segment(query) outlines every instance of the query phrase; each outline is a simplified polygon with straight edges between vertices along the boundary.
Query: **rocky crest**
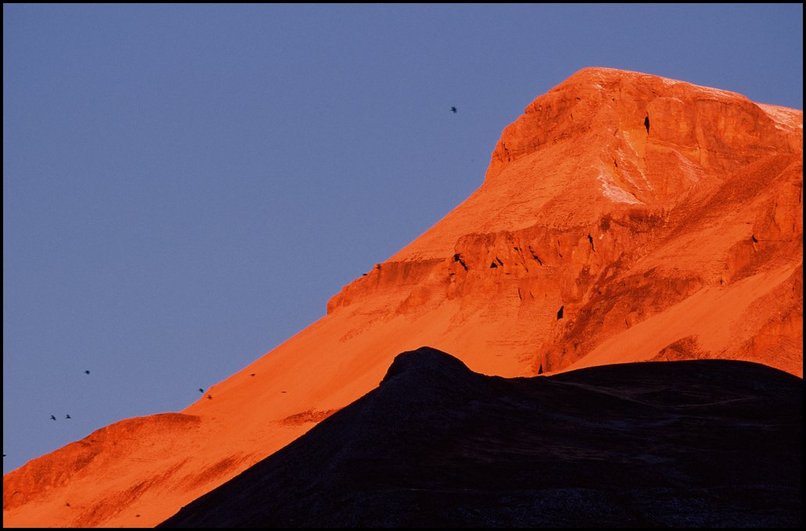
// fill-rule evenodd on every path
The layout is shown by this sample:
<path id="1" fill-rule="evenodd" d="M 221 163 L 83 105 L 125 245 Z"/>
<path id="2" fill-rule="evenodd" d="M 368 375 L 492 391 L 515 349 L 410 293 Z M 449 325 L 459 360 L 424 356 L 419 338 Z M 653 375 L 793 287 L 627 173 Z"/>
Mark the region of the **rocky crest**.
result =
<path id="1" fill-rule="evenodd" d="M 738 94 L 634 72 L 593 68 L 582 70 L 529 105 L 523 115 L 503 131 L 482 186 L 437 224 L 389 259 L 344 288 L 328 302 L 327 315 L 210 391 L 215 400 L 201 400 L 181 412 L 196 420 L 187 434 L 173 422 L 154 422 L 137 443 L 149 448 L 146 458 L 101 446 L 97 458 L 105 467 L 78 466 L 72 444 L 4 476 L 4 523 L 11 526 L 150 526 L 302 435 L 330 412 L 344 407 L 378 385 L 396 354 L 426 344 L 457 354 L 473 372 L 508 377 L 525 376 L 590 366 L 656 359 L 727 358 L 754 361 L 802 376 L 802 111 L 755 103 Z"/>
<path id="2" fill-rule="evenodd" d="M 531 348 L 534 370 L 563 370 L 595 350 L 602 342 L 676 306 L 698 292 L 703 299 L 743 299 L 741 307 L 721 309 L 714 303 L 712 311 L 734 310 L 717 324 L 754 323 L 727 340 L 688 352 L 690 357 L 724 357 L 754 360 L 802 375 L 798 323 L 802 316 L 802 112 L 756 104 L 741 95 L 644 74 L 595 68 L 582 70 L 528 106 L 524 114 L 504 130 L 481 188 L 422 236 L 346 288 L 328 303 L 329 313 L 360 301 L 364 306 L 383 292 L 394 300 L 396 313 L 418 312 L 452 299 L 463 299 L 461 315 L 496 307 L 499 319 L 509 315 L 514 322 L 530 320 L 540 332 L 523 337 L 524 357 Z M 762 312 L 750 311 L 749 301 L 736 292 L 758 285 L 781 287 Z M 697 326 L 686 336 L 711 335 L 709 330 Z M 772 270 L 780 273 L 772 283 L 766 278 Z M 551 319 L 563 307 L 563 319 Z M 764 334 L 763 347 L 753 338 Z M 635 359 L 652 358 L 647 352 Z"/>

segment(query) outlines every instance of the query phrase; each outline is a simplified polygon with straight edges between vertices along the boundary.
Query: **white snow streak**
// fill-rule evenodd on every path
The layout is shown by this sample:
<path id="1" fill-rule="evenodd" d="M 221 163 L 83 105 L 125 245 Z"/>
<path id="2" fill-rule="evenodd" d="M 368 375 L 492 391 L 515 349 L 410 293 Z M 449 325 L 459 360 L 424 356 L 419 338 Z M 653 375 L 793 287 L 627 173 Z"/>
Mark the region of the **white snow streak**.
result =
<path id="1" fill-rule="evenodd" d="M 616 185 L 611 176 L 602 171 L 601 170 L 597 178 L 601 184 L 602 194 L 613 202 L 632 204 L 642 204 L 634 195 Z"/>
<path id="2" fill-rule="evenodd" d="M 802 120 L 802 112 L 797 110 L 778 106 L 763 104 L 758 103 L 758 107 L 762 109 L 776 124 L 780 128 L 797 128 L 802 129 L 803 125 Z"/>

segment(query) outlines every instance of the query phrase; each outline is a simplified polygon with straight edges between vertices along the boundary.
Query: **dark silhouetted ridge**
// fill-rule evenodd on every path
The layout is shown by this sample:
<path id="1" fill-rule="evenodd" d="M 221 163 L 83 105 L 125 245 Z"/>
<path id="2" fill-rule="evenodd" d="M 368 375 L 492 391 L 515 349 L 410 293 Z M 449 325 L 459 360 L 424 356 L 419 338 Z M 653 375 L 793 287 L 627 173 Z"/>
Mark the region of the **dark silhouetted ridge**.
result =
<path id="1" fill-rule="evenodd" d="M 473 374 L 463 362 L 452 356 L 437 349 L 429 347 L 422 347 L 414 351 L 405 352 L 397 356 L 390 367 L 381 383 L 381 385 L 395 378 L 400 377 L 419 380 L 443 377 L 448 379 L 461 378 L 467 378 Z"/>
<path id="2" fill-rule="evenodd" d="M 759 364 L 722 360 L 622 364 L 590 368 L 549 377 L 505 379 L 474 374 L 462 362 L 438 350 L 425 347 L 397 356 L 379 387 L 320 423 L 307 434 L 181 510 L 160 527 L 549 526 L 599 527 L 716 526 L 801 526 L 802 379 Z"/>

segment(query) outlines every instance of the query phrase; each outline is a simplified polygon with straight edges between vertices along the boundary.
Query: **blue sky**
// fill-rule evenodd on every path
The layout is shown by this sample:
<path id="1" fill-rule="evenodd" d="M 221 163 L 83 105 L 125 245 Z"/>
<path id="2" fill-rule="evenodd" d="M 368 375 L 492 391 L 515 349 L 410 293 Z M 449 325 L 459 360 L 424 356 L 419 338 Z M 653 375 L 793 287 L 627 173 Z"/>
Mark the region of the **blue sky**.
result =
<path id="1" fill-rule="evenodd" d="M 757 101 L 803 109 L 803 4 L 679 6 L 621 5 L 238 5 L 3 5 L 3 432 L 4 472 L 122 418 L 182 409 L 198 397 L 197 389 L 222 380 L 323 315 L 328 297 L 427 229 L 480 185 L 499 133 L 533 100 L 584 66 L 602 66 L 641 71 L 739 92 Z"/>

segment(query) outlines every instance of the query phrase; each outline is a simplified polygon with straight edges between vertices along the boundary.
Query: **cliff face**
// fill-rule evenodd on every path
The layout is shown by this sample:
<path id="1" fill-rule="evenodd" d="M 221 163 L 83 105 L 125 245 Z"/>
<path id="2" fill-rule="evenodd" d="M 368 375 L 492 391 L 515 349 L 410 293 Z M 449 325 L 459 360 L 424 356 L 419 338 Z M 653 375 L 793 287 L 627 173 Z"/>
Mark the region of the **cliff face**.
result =
<path id="1" fill-rule="evenodd" d="M 648 75 L 603 69 L 585 69 L 533 102 L 516 122 L 507 127 L 495 149 L 483 186 L 430 230 L 330 300 L 329 312 L 388 292 L 406 296 L 396 309 L 401 314 L 460 298 L 460 318 L 482 313 L 481 321 L 510 322 L 504 329 L 519 330 L 519 325 L 529 322 L 528 332 L 508 334 L 507 341 L 521 348 L 519 371 L 551 370 L 668 356 L 665 347 L 687 337 L 688 352 L 682 357 L 724 357 L 754 360 L 800 375 L 802 355 L 798 325 L 802 320 L 802 112 L 754 103 L 739 95 Z M 498 364 L 480 369 L 497 374 L 507 371 Z"/>
<path id="2" fill-rule="evenodd" d="M 436 225 L 386 261 L 352 283 L 329 301 L 327 315 L 245 369 L 209 390 L 214 399 L 198 401 L 179 414 L 123 421 L 81 440 L 4 476 L 4 523 L 10 526 L 148 526 L 162 521 L 184 505 L 295 439 L 325 417 L 377 386 L 396 353 L 427 344 L 459 355 L 472 371 L 511 378 L 595 365 L 655 359 L 727 358 L 756 361 L 802 376 L 802 111 L 753 103 L 740 95 L 643 74 L 605 69 L 584 69 L 529 105 L 523 115 L 506 129 L 496 147 L 483 186 Z"/>

